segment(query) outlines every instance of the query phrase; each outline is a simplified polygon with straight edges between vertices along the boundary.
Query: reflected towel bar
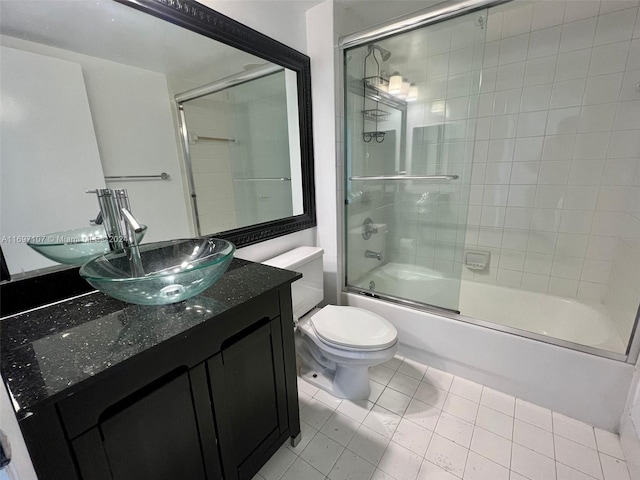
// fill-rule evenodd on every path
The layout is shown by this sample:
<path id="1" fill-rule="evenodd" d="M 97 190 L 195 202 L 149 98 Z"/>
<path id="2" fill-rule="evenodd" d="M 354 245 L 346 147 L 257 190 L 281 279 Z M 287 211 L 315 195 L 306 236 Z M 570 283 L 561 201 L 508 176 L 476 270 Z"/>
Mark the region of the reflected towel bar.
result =
<path id="1" fill-rule="evenodd" d="M 357 181 L 390 180 L 454 180 L 460 177 L 457 175 L 441 175 L 419 176 L 393 175 L 387 176 L 350 176 L 348 180 Z"/>
<path id="2" fill-rule="evenodd" d="M 275 177 L 273 178 L 234 178 L 233 181 L 247 181 L 251 182 L 262 181 L 291 181 L 291 178 L 285 177 Z"/>
<path id="3" fill-rule="evenodd" d="M 105 180 L 113 180 L 134 179 L 152 179 L 169 180 L 170 176 L 167 172 L 163 172 L 158 175 L 134 175 L 112 176 L 104 176 Z"/>
<path id="4" fill-rule="evenodd" d="M 199 136 L 195 134 L 190 134 L 189 136 L 190 142 L 195 143 L 199 141 L 223 142 L 235 143 L 236 141 L 235 139 L 231 138 L 211 137 L 203 136 Z"/>

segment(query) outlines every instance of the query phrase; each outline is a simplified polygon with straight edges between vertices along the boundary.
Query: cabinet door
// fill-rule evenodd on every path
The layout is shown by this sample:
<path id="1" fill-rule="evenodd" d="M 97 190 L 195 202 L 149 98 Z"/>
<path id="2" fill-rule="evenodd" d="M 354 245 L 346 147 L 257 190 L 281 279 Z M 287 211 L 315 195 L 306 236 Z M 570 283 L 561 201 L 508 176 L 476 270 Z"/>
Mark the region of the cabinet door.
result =
<path id="1" fill-rule="evenodd" d="M 274 445 L 288 429 L 288 424 L 282 341 L 280 332 L 279 317 L 264 324 L 226 347 L 217 355 L 208 361 L 208 365 L 213 402 L 218 428 L 221 456 L 225 478 L 230 479 L 250 479 L 267 459 Z"/>
<path id="2" fill-rule="evenodd" d="M 105 412 L 105 417 L 98 426 L 72 441 L 83 480 L 109 479 L 118 480 L 173 480 L 177 479 L 206 480 L 202 453 L 188 374 L 184 373 L 157 387 L 139 393 L 122 405 L 114 406 L 114 412 Z"/>

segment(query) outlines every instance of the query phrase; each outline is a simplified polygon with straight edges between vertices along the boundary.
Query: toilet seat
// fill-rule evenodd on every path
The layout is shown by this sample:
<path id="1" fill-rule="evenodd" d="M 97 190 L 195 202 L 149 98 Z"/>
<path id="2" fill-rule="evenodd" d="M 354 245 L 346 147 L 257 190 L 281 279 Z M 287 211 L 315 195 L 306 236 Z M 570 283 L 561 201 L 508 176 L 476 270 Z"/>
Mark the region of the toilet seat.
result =
<path id="1" fill-rule="evenodd" d="M 397 340 L 397 332 L 394 326 L 384 318 L 361 308 L 353 307 L 327 305 L 311 317 L 311 324 L 318 339 L 330 346 L 360 350 L 381 350 L 393 346 Z"/>

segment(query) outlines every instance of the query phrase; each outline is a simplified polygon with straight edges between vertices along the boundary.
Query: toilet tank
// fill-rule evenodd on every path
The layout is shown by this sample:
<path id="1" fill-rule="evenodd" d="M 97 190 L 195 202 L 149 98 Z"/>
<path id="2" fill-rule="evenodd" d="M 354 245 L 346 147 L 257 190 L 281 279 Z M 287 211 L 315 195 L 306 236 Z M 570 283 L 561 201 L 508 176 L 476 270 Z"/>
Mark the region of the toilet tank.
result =
<path id="1" fill-rule="evenodd" d="M 322 257 L 324 252 L 322 248 L 303 246 L 284 253 L 278 256 L 262 262 L 263 264 L 302 273 L 303 277 L 292 284 L 292 291 L 293 315 L 299 318 L 322 302 L 323 298 L 323 266 Z"/>

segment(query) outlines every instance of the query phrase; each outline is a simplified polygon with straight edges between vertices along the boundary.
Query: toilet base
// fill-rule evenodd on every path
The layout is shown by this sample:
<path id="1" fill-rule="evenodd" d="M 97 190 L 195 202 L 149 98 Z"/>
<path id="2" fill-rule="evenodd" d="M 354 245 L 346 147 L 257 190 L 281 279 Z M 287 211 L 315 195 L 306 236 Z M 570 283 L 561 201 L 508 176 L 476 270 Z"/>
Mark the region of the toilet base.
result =
<path id="1" fill-rule="evenodd" d="M 334 377 L 334 389 L 343 395 L 337 395 L 341 398 L 356 399 L 367 399 L 371 393 L 371 387 L 369 377 L 369 366 L 350 366 L 338 365 Z"/>
<path id="2" fill-rule="evenodd" d="M 299 373 L 301 378 L 307 382 L 317 387 L 330 393 L 337 398 L 349 399 L 353 400 L 362 399 L 366 399 L 370 396 L 371 388 L 368 373 L 368 366 L 347 367 L 338 365 L 335 372 L 321 367 L 318 363 L 315 368 L 304 363 L 301 367 Z"/>

